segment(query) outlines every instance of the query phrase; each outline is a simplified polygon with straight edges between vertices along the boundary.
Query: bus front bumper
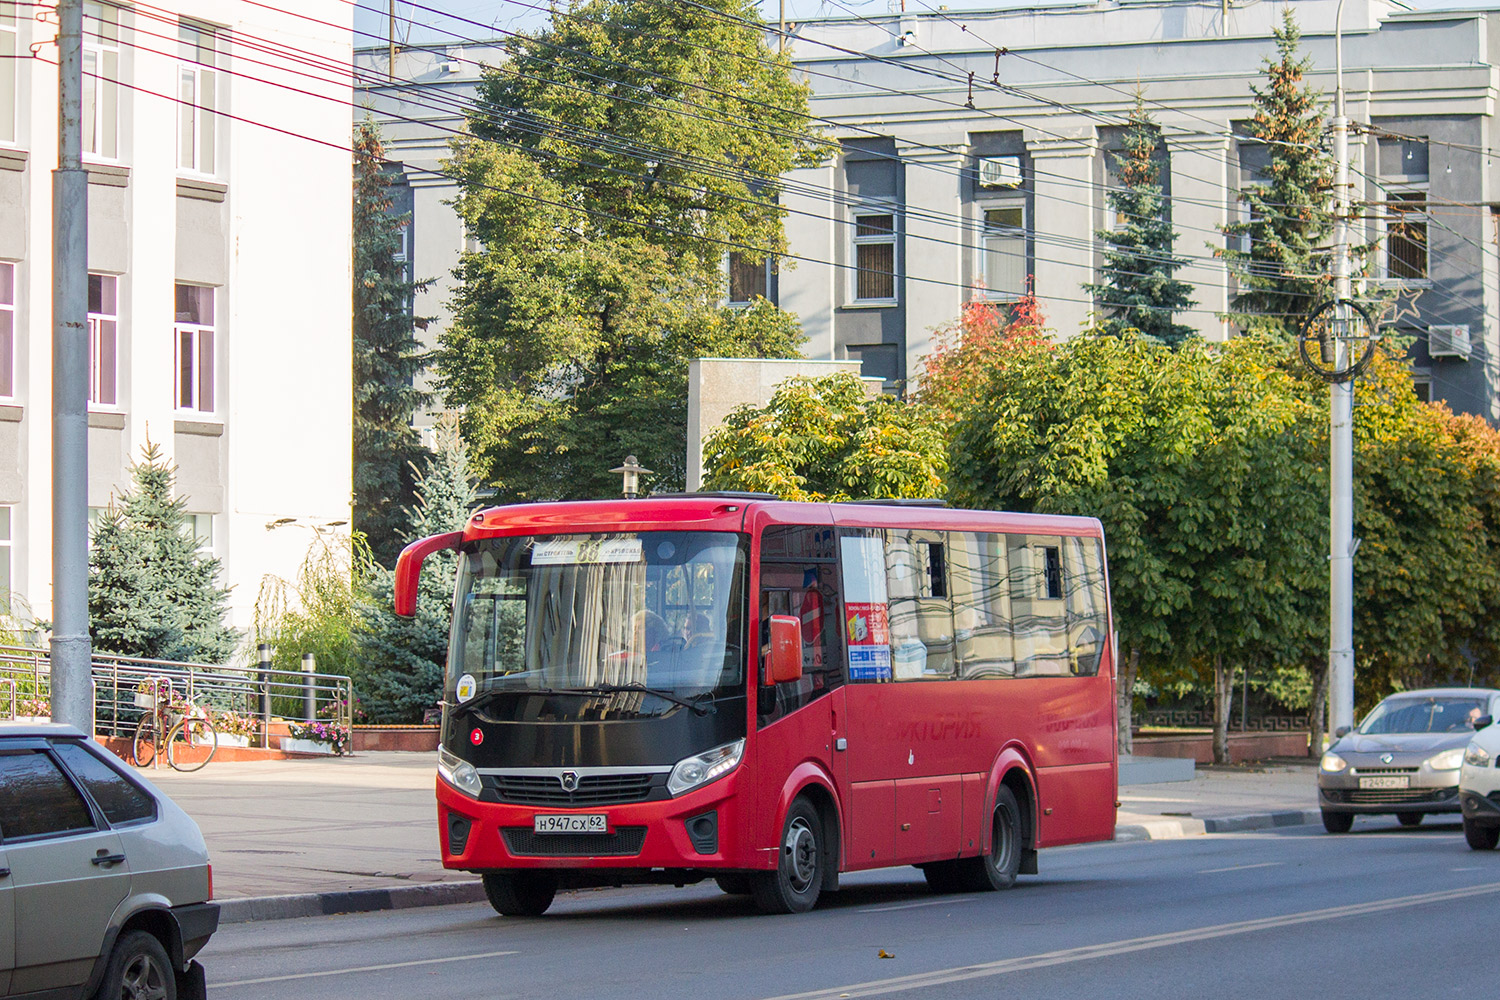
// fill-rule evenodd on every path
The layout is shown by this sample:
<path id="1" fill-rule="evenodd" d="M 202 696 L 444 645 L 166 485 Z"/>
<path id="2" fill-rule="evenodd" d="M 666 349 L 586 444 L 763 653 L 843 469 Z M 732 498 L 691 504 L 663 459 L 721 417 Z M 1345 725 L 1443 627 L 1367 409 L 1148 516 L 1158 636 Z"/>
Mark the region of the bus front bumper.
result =
<path id="1" fill-rule="evenodd" d="M 573 809 L 479 801 L 437 778 L 439 839 L 445 868 L 479 872 L 509 869 L 545 869 L 598 870 L 601 877 L 607 872 L 664 870 L 663 878 L 632 878 L 627 881 L 679 881 L 673 872 L 697 869 L 724 871 L 765 867 L 768 852 L 752 852 L 742 841 L 744 805 L 735 793 L 739 770 L 703 787 L 671 799 Z M 586 817 L 604 815 L 605 832 L 539 832 L 536 816 Z M 606 885 L 622 879 L 607 876 L 593 881 Z"/>

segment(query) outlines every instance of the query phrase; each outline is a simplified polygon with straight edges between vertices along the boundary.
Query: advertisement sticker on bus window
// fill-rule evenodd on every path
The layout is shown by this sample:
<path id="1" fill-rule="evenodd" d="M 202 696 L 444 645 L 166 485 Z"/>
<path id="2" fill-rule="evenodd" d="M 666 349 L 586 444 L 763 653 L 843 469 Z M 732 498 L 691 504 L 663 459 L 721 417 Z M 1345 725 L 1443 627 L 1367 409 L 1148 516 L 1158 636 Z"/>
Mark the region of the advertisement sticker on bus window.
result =
<path id="1" fill-rule="evenodd" d="M 845 536 L 841 541 L 845 599 L 846 637 L 850 680 L 888 680 L 892 677 L 888 601 L 883 538 L 868 536 Z"/>
<path id="2" fill-rule="evenodd" d="M 533 545 L 531 555 L 531 565 L 564 565 L 637 563 L 643 561 L 643 549 L 641 540 L 637 537 L 600 539 L 595 538 L 538 540 Z"/>
<path id="3" fill-rule="evenodd" d="M 466 702 L 472 699 L 476 693 L 477 683 L 473 675 L 466 673 L 459 678 L 456 687 L 456 696 L 459 702 Z"/>

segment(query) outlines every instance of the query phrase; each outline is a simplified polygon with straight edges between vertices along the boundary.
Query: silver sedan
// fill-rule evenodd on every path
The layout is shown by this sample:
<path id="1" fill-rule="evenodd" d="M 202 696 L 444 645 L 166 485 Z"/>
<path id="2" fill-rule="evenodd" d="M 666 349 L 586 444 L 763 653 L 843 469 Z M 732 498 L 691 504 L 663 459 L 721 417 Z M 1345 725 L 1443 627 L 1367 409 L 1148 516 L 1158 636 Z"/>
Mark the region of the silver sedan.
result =
<path id="1" fill-rule="evenodd" d="M 1402 825 L 1415 826 L 1429 813 L 1459 813 L 1460 805 L 1458 786 L 1464 751 L 1474 732 L 1474 723 L 1500 711 L 1500 691 L 1477 688 L 1433 688 L 1397 693 L 1381 701 L 1354 730 L 1341 729 L 1322 758 L 1318 774 L 1319 804 L 1325 829 L 1332 833 L 1349 832 L 1357 814 L 1394 814 Z"/>

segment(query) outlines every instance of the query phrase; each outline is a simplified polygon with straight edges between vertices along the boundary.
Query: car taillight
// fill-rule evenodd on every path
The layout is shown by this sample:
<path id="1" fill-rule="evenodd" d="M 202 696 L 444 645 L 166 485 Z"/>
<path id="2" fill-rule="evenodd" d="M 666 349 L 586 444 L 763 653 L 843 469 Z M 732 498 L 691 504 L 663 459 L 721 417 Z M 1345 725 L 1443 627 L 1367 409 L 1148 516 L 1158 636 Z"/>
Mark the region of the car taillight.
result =
<path id="1" fill-rule="evenodd" d="M 213 885 L 213 873 L 211 863 L 207 864 L 208 880 L 208 899 L 211 900 L 214 898 Z"/>

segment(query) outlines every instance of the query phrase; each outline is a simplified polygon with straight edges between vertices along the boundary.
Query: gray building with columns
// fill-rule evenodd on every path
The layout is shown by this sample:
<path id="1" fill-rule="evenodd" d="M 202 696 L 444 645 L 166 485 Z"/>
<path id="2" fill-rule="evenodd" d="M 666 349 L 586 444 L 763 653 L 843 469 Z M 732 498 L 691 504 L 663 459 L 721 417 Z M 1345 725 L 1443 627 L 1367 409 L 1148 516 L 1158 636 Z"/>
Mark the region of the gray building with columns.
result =
<path id="1" fill-rule="evenodd" d="M 1216 250 L 1230 244 L 1221 227 L 1246 217 L 1239 192 L 1261 180 L 1268 151 L 1245 137 L 1253 86 L 1261 84 L 1284 5 L 1240 0 L 1218 4 L 1161 0 L 1054 4 L 963 13 L 911 0 L 905 12 L 866 14 L 860 11 L 788 25 L 788 47 L 812 89 L 812 110 L 835 145 L 824 166 L 795 171 L 784 179 L 790 259 L 764 270 L 727 257 L 726 301 L 764 294 L 801 317 L 809 359 L 859 360 L 863 372 L 899 392 L 918 378 L 935 328 L 952 322 L 975 296 L 1005 302 L 1033 286 L 1049 326 L 1063 339 L 1085 326 L 1095 305 L 1083 286 L 1098 278 L 1103 248 L 1095 233 L 1114 224 L 1105 199 L 1137 87 L 1163 130 L 1162 179 L 1196 305 L 1179 318 L 1212 340 L 1234 334 L 1221 318 L 1237 288 Z M 1362 284 L 1388 291 L 1398 302 L 1389 326 L 1412 341 L 1420 391 L 1459 409 L 1500 420 L 1496 367 L 1500 354 L 1500 250 L 1496 238 L 1495 104 L 1500 83 L 1500 10 L 1412 11 L 1384 0 L 1345 0 L 1342 24 L 1349 117 L 1361 128 L 1350 144 L 1359 240 L 1378 244 Z M 498 59 L 498 47 L 487 45 L 407 52 L 396 59 L 394 85 L 376 78 L 387 70 L 385 49 L 357 52 L 364 100 L 386 127 L 393 156 L 407 163 L 413 274 L 441 280 L 416 303 L 433 338 L 445 323 L 449 276 L 463 242 L 462 228 L 445 202 L 453 187 L 436 169 L 483 63 Z M 1297 0 L 1310 83 L 1332 99 L 1336 0 Z"/>

